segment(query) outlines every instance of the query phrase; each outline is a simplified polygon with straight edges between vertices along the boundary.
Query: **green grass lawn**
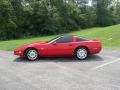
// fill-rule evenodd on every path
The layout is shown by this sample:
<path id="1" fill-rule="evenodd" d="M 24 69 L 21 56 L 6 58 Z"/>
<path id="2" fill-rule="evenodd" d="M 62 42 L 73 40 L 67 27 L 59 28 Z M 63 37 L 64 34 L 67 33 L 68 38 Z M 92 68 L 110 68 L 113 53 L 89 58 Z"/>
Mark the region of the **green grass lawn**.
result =
<path id="1" fill-rule="evenodd" d="M 86 29 L 73 32 L 67 34 L 77 35 L 87 37 L 93 39 L 91 38 L 96 39 L 98 39 L 102 41 L 104 49 L 105 48 L 120 48 L 120 23 L 119 25 L 109 26 L 110 27 L 96 28 Z M 22 39 L 17 40 L 1 41 L 0 42 L 0 49 L 3 50 L 13 50 L 18 47 L 22 45 L 37 41 L 44 41 L 49 40 L 55 36 L 55 35 L 51 36 L 38 37 L 34 38 Z"/>

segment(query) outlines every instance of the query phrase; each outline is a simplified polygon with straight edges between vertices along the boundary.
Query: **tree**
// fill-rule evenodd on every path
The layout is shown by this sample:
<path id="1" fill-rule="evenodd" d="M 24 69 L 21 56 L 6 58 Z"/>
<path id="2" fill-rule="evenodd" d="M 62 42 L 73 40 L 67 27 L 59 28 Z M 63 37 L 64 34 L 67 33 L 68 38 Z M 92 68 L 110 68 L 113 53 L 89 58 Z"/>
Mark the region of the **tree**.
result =
<path id="1" fill-rule="evenodd" d="M 118 23 L 120 23 L 120 1 L 118 0 L 116 1 L 116 5 L 115 8 L 116 6 L 115 10 L 117 17 Z"/>
<path id="2" fill-rule="evenodd" d="M 0 40 L 2 40 L 11 38 L 15 38 L 16 36 L 14 33 L 16 29 L 16 27 L 17 27 L 15 22 L 15 18 L 12 13 L 13 11 L 12 5 L 11 4 L 9 0 L 0 0 Z"/>
<path id="3" fill-rule="evenodd" d="M 113 24 L 112 19 L 113 18 L 110 12 L 110 8 L 111 6 L 112 0 L 93 0 L 95 8 L 96 8 L 96 13 L 97 17 L 96 24 L 100 26 L 112 25 Z"/>
<path id="4" fill-rule="evenodd" d="M 22 38 L 30 36 L 38 36 L 55 34 L 62 33 L 71 32 L 69 31 L 77 30 L 80 28 L 87 28 L 95 26 L 104 26 L 111 25 L 115 24 L 120 23 L 120 4 L 119 0 L 0 0 L 0 39 L 3 40 L 18 38 Z"/>

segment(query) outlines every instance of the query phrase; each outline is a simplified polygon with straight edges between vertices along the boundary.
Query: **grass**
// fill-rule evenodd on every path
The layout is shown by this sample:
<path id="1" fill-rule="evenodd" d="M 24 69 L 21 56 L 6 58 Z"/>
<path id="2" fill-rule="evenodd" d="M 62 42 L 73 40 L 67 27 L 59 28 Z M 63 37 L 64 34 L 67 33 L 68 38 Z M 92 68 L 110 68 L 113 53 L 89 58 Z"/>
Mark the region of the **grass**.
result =
<path id="1" fill-rule="evenodd" d="M 87 37 L 93 39 L 91 38 L 96 39 L 97 39 L 101 40 L 104 48 L 120 48 L 120 24 L 118 25 L 116 25 L 107 27 L 93 28 L 87 29 L 76 31 L 69 33 L 67 34 L 77 35 Z M 56 36 L 54 35 L 50 36 L 39 37 L 24 39 L 14 40 L 4 41 L 0 41 L 0 49 L 3 50 L 13 50 L 18 47 L 22 45 L 37 41 L 44 41 L 49 40 L 54 37 Z"/>

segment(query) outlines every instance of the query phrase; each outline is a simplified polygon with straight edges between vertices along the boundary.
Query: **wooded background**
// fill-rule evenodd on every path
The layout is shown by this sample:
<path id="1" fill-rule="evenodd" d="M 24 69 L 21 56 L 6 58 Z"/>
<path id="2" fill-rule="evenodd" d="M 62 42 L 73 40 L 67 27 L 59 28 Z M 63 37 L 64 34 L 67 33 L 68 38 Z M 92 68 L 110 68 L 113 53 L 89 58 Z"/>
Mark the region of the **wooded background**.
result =
<path id="1" fill-rule="evenodd" d="M 39 36 L 56 34 L 61 33 L 66 33 L 72 31 L 77 30 L 81 28 L 100 27 L 117 24 L 120 23 L 120 0 L 0 0 L 0 40 L 7 40 L 12 39 L 23 38 L 33 36 Z"/>

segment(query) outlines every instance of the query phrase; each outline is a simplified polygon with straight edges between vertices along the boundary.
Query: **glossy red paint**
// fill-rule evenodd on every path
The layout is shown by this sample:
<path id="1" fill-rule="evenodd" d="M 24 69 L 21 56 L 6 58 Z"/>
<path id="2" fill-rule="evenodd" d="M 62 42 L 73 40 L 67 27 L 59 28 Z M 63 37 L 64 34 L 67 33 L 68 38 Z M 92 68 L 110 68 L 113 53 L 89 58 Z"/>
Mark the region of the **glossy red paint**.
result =
<path id="1" fill-rule="evenodd" d="M 40 42 L 36 42 L 26 45 L 22 46 L 18 48 L 14 51 L 14 54 L 20 56 L 20 57 L 24 57 L 25 55 L 25 50 L 29 48 L 33 48 L 37 50 L 39 54 L 39 56 L 44 57 L 73 57 L 76 49 L 79 47 L 84 47 L 88 49 L 90 55 L 91 54 L 95 54 L 100 52 L 102 48 L 101 42 L 99 40 L 95 40 L 81 41 L 77 41 L 76 38 L 78 36 L 73 35 L 72 38 L 72 42 L 64 43 L 54 43 Z"/>

